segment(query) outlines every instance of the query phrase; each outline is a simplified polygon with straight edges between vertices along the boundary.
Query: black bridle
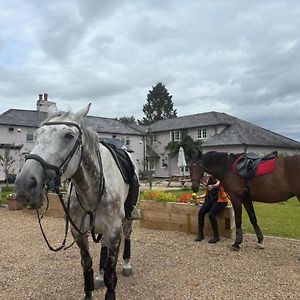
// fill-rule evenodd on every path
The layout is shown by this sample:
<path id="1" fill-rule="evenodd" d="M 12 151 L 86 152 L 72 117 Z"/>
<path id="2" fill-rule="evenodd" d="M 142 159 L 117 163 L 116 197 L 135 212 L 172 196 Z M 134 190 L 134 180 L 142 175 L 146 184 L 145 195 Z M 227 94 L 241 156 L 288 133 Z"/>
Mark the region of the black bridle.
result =
<path id="1" fill-rule="evenodd" d="M 39 222 L 40 227 L 44 238 L 50 250 L 57 252 L 63 249 L 65 250 L 72 246 L 76 242 L 74 241 L 68 246 L 66 246 L 66 241 L 70 222 L 76 231 L 81 235 L 86 235 L 88 231 L 84 232 L 75 224 L 71 217 L 69 212 L 71 193 L 73 186 L 72 182 L 70 182 L 71 185 L 68 199 L 67 204 L 65 204 L 62 193 L 60 192 L 59 188 L 61 181 L 61 177 L 66 171 L 71 160 L 76 152 L 81 148 L 81 155 L 82 156 L 83 145 L 82 144 L 82 131 L 81 127 L 77 124 L 72 122 L 47 122 L 42 125 L 63 125 L 74 126 L 79 130 L 79 134 L 69 154 L 59 166 L 47 163 L 43 158 L 38 155 L 34 154 L 29 154 L 26 158 L 26 160 L 31 159 L 38 161 L 42 166 L 46 174 L 47 169 L 54 170 L 57 175 L 49 181 L 53 180 L 55 186 L 52 188 L 59 197 L 60 201 L 65 213 L 65 217 L 66 221 L 64 238 L 61 244 L 58 248 L 53 248 L 50 244 L 47 238 L 43 229 L 41 221 L 44 216 L 40 216 L 38 209 L 37 214 Z M 90 219 L 91 231 L 94 242 L 99 243 L 101 235 L 95 236 L 94 229 L 94 215 L 101 199 L 105 191 L 105 185 L 104 176 L 101 176 L 101 182 L 99 188 L 99 200 L 92 211 L 85 209 L 77 193 L 76 194 L 78 201 L 81 207 L 85 213 L 85 215 L 89 215 Z M 102 169 L 102 162 L 100 154 L 100 151 L 97 151 L 98 161 L 99 161 L 100 169 Z M 46 212 L 49 205 L 49 201 L 47 196 L 47 203 Z M 81 227 L 82 229 L 84 217 L 82 218 Z M 78 166 L 79 167 L 81 161 L 81 157 Z"/>
<path id="2" fill-rule="evenodd" d="M 82 131 L 81 127 L 77 124 L 72 122 L 48 122 L 43 124 L 43 126 L 48 125 L 63 125 L 74 126 L 78 129 L 79 133 L 79 134 L 69 154 L 68 155 L 61 164 L 62 165 L 58 166 L 51 164 L 47 163 L 43 158 L 35 154 L 28 154 L 25 160 L 32 159 L 33 159 L 39 162 L 42 166 L 44 170 L 50 169 L 55 171 L 57 177 L 62 178 L 60 177 L 64 174 L 68 167 L 70 161 L 74 155 L 79 149 L 82 144 Z M 60 181 L 58 181 L 59 183 L 60 185 Z"/>

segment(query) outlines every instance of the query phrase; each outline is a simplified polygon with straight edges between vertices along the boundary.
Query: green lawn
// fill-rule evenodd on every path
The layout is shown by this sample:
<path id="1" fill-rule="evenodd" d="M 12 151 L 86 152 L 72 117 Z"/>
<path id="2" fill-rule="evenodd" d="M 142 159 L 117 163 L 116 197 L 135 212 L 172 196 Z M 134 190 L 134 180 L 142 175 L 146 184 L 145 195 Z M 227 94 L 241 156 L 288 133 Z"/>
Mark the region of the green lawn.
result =
<path id="1" fill-rule="evenodd" d="M 285 202 L 275 203 L 271 204 L 254 202 L 254 206 L 258 222 L 258 226 L 259 225 L 264 235 L 286 237 L 291 238 L 300 239 L 300 203 L 296 197 L 294 197 Z M 254 231 L 247 214 L 243 208 L 243 221 L 242 228 L 245 233 L 254 233 Z"/>

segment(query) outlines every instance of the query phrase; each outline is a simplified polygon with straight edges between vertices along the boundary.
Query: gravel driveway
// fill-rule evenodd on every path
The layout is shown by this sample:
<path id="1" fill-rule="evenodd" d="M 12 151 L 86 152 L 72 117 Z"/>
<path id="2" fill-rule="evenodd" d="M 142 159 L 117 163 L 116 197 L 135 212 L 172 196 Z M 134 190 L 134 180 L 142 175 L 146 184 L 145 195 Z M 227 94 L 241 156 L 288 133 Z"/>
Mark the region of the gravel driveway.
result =
<path id="1" fill-rule="evenodd" d="M 300 241 L 275 238 L 266 238 L 266 249 L 260 250 L 255 249 L 255 237 L 247 235 L 240 252 L 229 251 L 230 239 L 224 239 L 219 243 L 212 245 L 205 241 L 198 243 L 193 241 L 194 236 L 185 233 L 147 230 L 139 227 L 137 222 L 132 237 L 132 262 L 135 274 L 127 279 L 120 274 L 122 265 L 118 264 L 118 275 L 117 300 L 152 300 L 168 299 L 172 300 L 199 299 L 300 299 Z M 68 250 L 55 253 L 48 250 L 40 231 L 35 216 L 21 211 L 9 211 L 5 208 L 0 208 L 1 239 L 0 248 L 1 257 L 0 272 L 0 299 L 40 299 L 44 300 L 51 299 L 79 300 L 83 298 L 83 281 L 78 248 L 74 246 Z M 62 219 L 47 217 L 45 221 L 45 229 L 49 238 L 54 245 L 58 245 L 63 238 L 64 223 Z M 98 245 L 91 243 L 91 251 L 94 257 L 94 271 L 98 268 Z M 94 291 L 94 299 L 104 299 L 104 290 Z"/>

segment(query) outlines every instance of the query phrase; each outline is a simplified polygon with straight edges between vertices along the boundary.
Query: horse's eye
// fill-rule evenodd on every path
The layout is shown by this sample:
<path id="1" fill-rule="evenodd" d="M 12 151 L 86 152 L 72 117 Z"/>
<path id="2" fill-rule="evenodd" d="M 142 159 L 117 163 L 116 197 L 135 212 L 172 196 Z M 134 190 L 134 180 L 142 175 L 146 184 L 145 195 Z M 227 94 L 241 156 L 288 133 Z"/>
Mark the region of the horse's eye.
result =
<path id="1" fill-rule="evenodd" d="M 65 134 L 65 138 L 70 139 L 74 138 L 74 134 L 71 132 L 69 132 Z"/>

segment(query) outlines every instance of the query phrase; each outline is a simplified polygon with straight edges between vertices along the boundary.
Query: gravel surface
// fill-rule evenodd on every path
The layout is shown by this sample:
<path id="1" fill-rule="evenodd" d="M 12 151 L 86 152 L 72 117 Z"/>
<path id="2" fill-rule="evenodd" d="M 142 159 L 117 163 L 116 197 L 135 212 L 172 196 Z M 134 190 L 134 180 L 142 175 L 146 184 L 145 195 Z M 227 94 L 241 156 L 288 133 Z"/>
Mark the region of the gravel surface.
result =
<path id="1" fill-rule="evenodd" d="M 185 233 L 149 230 L 140 228 L 136 222 L 132 238 L 132 262 L 134 273 L 132 277 L 122 277 L 121 272 L 121 265 L 119 260 L 118 271 L 117 300 L 152 300 L 168 299 L 172 300 L 195 299 L 300 299 L 300 241 L 276 238 L 265 238 L 266 249 L 262 250 L 255 249 L 255 236 L 246 235 L 240 252 L 229 251 L 230 239 L 223 239 L 213 246 L 205 241 L 198 243 L 193 240 L 194 236 Z M 21 211 L 9 211 L 5 208 L 0 208 L 1 239 L 0 250 L 2 260 L 0 266 L 0 299 L 40 299 L 44 300 L 51 299 L 83 299 L 83 281 L 78 248 L 74 246 L 68 250 L 55 253 L 48 249 L 43 239 L 35 216 Z M 47 217 L 44 221 L 47 234 L 53 245 L 59 245 L 63 237 L 64 223 L 62 219 Z M 91 242 L 91 251 L 94 258 L 95 271 L 97 271 L 99 246 Z M 94 299 L 104 299 L 104 289 L 94 291 Z"/>

